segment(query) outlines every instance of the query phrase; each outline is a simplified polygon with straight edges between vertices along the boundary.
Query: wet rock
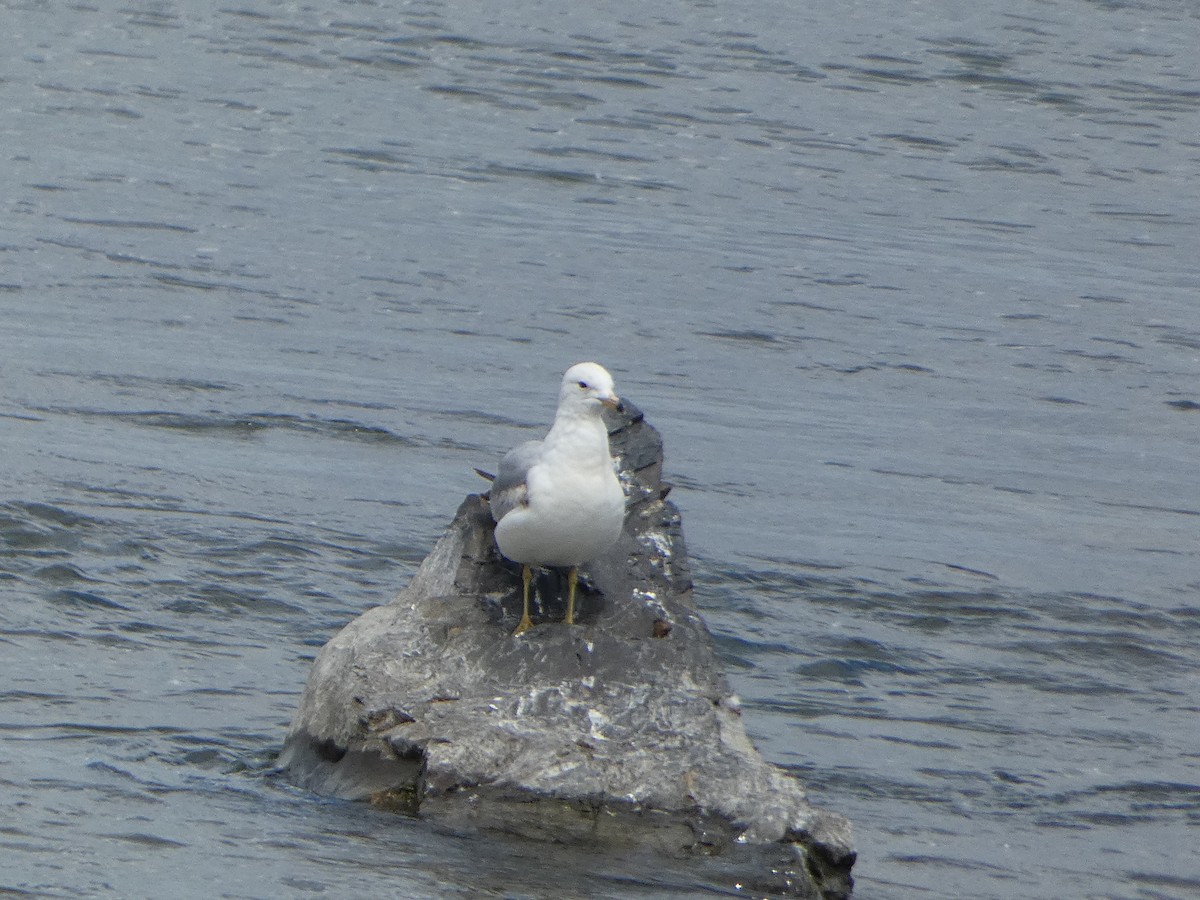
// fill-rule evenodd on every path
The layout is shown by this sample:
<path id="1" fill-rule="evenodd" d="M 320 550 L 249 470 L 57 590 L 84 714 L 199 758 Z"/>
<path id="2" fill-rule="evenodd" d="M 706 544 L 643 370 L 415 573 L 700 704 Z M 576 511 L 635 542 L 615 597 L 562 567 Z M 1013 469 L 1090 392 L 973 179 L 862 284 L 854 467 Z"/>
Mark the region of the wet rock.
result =
<path id="1" fill-rule="evenodd" d="M 718 856 L 727 861 L 727 873 L 752 890 L 805 897 L 848 897 L 855 853 L 847 820 L 810 805 L 799 782 L 762 759 L 745 734 L 737 701 L 717 665 L 712 638 L 695 608 L 680 518 L 662 482 L 662 440 L 629 403 L 609 421 L 611 442 L 630 501 L 624 532 L 616 547 L 581 571 L 576 627 L 563 625 L 564 604 L 556 577 L 539 578 L 533 630 L 513 637 L 521 606 L 519 570 L 497 555 L 486 496 L 470 495 L 406 589 L 390 604 L 369 610 L 328 641 L 316 660 L 279 762 L 295 780 L 321 794 L 368 800 L 456 827 L 502 830 L 528 839 L 650 846 L 673 855 Z"/>

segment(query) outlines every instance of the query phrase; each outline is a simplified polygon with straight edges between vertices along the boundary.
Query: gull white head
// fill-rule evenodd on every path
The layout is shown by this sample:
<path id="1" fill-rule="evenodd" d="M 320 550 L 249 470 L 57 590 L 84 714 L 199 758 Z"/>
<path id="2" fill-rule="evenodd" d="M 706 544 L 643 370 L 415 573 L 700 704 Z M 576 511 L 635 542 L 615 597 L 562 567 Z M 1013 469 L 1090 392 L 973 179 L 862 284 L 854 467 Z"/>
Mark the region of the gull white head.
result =
<path id="1" fill-rule="evenodd" d="M 559 401 L 559 410 L 568 409 L 582 411 L 591 411 L 598 414 L 602 405 L 617 410 L 620 406 L 620 398 L 616 395 L 613 379 L 609 372 L 594 362 L 583 362 L 575 365 L 568 369 L 564 376 L 560 390 Z"/>

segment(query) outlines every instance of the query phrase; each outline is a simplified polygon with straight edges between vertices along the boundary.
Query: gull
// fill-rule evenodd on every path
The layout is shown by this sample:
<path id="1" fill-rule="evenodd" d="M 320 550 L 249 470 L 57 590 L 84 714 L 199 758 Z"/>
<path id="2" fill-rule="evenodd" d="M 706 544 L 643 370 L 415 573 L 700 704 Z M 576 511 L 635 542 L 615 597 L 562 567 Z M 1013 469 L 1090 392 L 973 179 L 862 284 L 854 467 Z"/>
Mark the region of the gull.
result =
<path id="1" fill-rule="evenodd" d="M 615 472 L 602 412 L 604 408 L 621 409 L 611 375 L 597 363 L 585 362 L 570 367 L 562 379 L 555 421 L 543 441 L 527 441 L 508 452 L 503 458 L 490 493 L 491 514 L 496 523 L 494 540 L 503 556 L 522 565 L 523 614 L 514 634 L 522 634 L 533 626 L 528 610 L 532 567 L 565 567 L 569 569 L 566 624 L 573 624 L 578 567 L 598 557 L 618 540 L 624 523 L 625 496 Z"/>

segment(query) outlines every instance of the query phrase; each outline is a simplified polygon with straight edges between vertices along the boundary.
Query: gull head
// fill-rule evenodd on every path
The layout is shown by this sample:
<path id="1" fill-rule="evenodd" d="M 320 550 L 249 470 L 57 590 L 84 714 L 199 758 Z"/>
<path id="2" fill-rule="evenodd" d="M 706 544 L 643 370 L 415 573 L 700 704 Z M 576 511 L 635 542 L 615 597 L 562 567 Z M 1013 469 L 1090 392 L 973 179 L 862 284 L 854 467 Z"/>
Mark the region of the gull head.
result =
<path id="1" fill-rule="evenodd" d="M 565 373 L 560 390 L 559 401 L 560 410 L 564 408 L 599 413 L 601 405 L 614 409 L 621 409 L 621 402 L 615 392 L 614 383 L 611 374 L 601 366 L 592 362 L 583 362 L 573 366 Z"/>

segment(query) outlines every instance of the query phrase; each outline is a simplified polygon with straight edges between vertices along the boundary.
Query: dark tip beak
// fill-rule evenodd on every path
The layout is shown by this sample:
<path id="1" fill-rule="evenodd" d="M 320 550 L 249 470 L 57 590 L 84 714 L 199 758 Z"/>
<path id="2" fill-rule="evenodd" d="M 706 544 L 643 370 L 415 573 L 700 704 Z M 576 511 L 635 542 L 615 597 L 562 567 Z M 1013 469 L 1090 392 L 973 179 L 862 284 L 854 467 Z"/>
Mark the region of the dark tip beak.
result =
<path id="1" fill-rule="evenodd" d="M 623 402 L 615 395 L 611 397 L 601 399 L 601 403 L 605 406 L 618 412 L 624 412 L 625 408 Z"/>

